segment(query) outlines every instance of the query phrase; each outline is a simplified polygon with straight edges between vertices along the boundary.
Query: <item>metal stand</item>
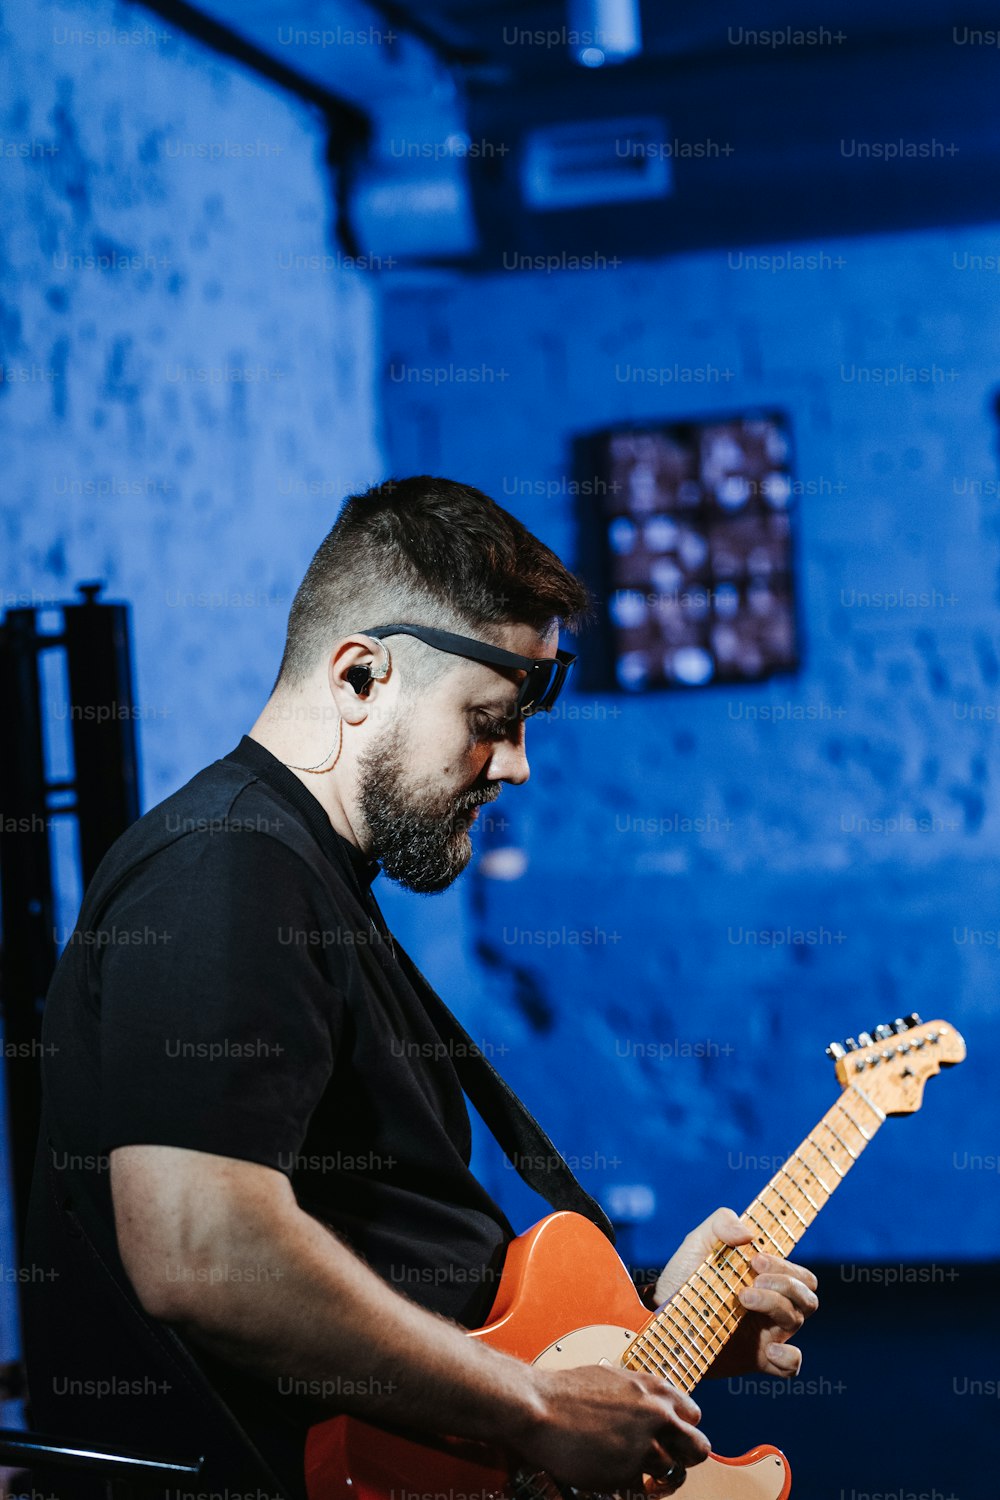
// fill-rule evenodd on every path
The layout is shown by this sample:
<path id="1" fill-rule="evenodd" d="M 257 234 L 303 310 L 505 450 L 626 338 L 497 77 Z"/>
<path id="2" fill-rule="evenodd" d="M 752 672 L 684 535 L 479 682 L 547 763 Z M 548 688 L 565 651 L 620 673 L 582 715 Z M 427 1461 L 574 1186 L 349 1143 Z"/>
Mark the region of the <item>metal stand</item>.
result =
<path id="1" fill-rule="evenodd" d="M 15 1219 L 20 1247 L 26 1217 L 39 1124 L 41 1088 L 41 1019 L 45 995 L 58 957 L 50 832 L 53 816 L 76 818 L 81 882 L 85 887 L 111 843 L 139 816 L 127 605 L 98 603 L 101 584 L 80 585 L 83 602 L 62 607 L 62 631 L 45 633 L 41 609 L 12 608 L 0 624 L 0 893 L 0 999 L 4 1028 L 4 1067 Z M 65 653 L 74 773 L 68 780 L 49 780 L 46 769 L 46 705 L 43 699 L 40 656 L 47 651 Z"/>

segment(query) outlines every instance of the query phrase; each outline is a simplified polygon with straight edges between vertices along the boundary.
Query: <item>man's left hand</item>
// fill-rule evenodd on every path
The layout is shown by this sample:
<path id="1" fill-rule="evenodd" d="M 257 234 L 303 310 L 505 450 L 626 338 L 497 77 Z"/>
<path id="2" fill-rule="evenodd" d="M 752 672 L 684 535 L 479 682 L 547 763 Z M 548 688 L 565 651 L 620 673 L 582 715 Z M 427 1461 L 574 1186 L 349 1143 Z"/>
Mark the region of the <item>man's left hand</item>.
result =
<path id="1" fill-rule="evenodd" d="M 750 1262 L 756 1279 L 738 1295 L 748 1312 L 707 1373 L 713 1378 L 760 1372 L 781 1377 L 797 1376 L 802 1362 L 801 1351 L 786 1342 L 818 1307 L 817 1280 L 811 1270 L 769 1254 L 756 1253 Z M 727 1208 L 720 1208 L 687 1236 L 657 1279 L 655 1297 L 657 1306 L 671 1298 L 683 1286 L 720 1242 L 733 1248 L 754 1242 L 753 1228 Z"/>

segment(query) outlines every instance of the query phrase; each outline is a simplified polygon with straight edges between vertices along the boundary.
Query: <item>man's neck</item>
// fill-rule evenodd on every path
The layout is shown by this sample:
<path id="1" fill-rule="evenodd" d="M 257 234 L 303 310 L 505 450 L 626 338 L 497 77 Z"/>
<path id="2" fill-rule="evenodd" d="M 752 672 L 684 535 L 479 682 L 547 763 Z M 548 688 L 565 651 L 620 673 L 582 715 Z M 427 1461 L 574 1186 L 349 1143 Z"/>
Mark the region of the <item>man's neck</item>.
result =
<path id="1" fill-rule="evenodd" d="M 326 813 L 334 830 L 354 846 L 361 847 L 347 812 L 343 795 L 342 759 L 344 752 L 341 727 L 318 726 L 304 733 L 296 727 L 296 716 L 289 712 L 291 705 L 273 696 L 249 731 L 249 737 L 261 745 L 285 765 L 317 800 Z M 320 746 L 320 741 L 331 734 L 333 742 Z M 302 769 L 316 765 L 318 770 Z"/>

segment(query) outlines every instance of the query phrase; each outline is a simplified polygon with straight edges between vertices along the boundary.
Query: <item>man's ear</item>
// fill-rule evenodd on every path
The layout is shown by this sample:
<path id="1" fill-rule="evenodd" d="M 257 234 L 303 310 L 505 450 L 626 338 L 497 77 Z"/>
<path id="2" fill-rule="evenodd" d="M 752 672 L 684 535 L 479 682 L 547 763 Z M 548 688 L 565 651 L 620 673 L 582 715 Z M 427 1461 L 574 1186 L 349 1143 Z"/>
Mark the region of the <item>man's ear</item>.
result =
<path id="1" fill-rule="evenodd" d="M 384 643 L 365 636 L 347 637 L 335 647 L 328 664 L 328 679 L 330 690 L 342 718 L 349 723 L 360 723 L 370 716 L 378 686 L 388 678 L 391 668 L 391 656 Z"/>

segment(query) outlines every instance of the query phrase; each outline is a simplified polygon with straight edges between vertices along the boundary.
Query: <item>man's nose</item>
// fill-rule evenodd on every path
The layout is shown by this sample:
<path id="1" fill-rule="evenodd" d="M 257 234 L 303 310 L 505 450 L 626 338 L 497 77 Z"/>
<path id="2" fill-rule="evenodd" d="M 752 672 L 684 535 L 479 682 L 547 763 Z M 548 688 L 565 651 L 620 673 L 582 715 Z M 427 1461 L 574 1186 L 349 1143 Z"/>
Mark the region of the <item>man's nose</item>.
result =
<path id="1" fill-rule="evenodd" d="M 530 769 L 526 752 L 526 724 L 524 719 L 519 718 L 516 734 L 512 733 L 494 745 L 489 764 L 488 779 L 507 782 L 516 785 L 521 785 L 527 782 L 530 776 Z"/>

